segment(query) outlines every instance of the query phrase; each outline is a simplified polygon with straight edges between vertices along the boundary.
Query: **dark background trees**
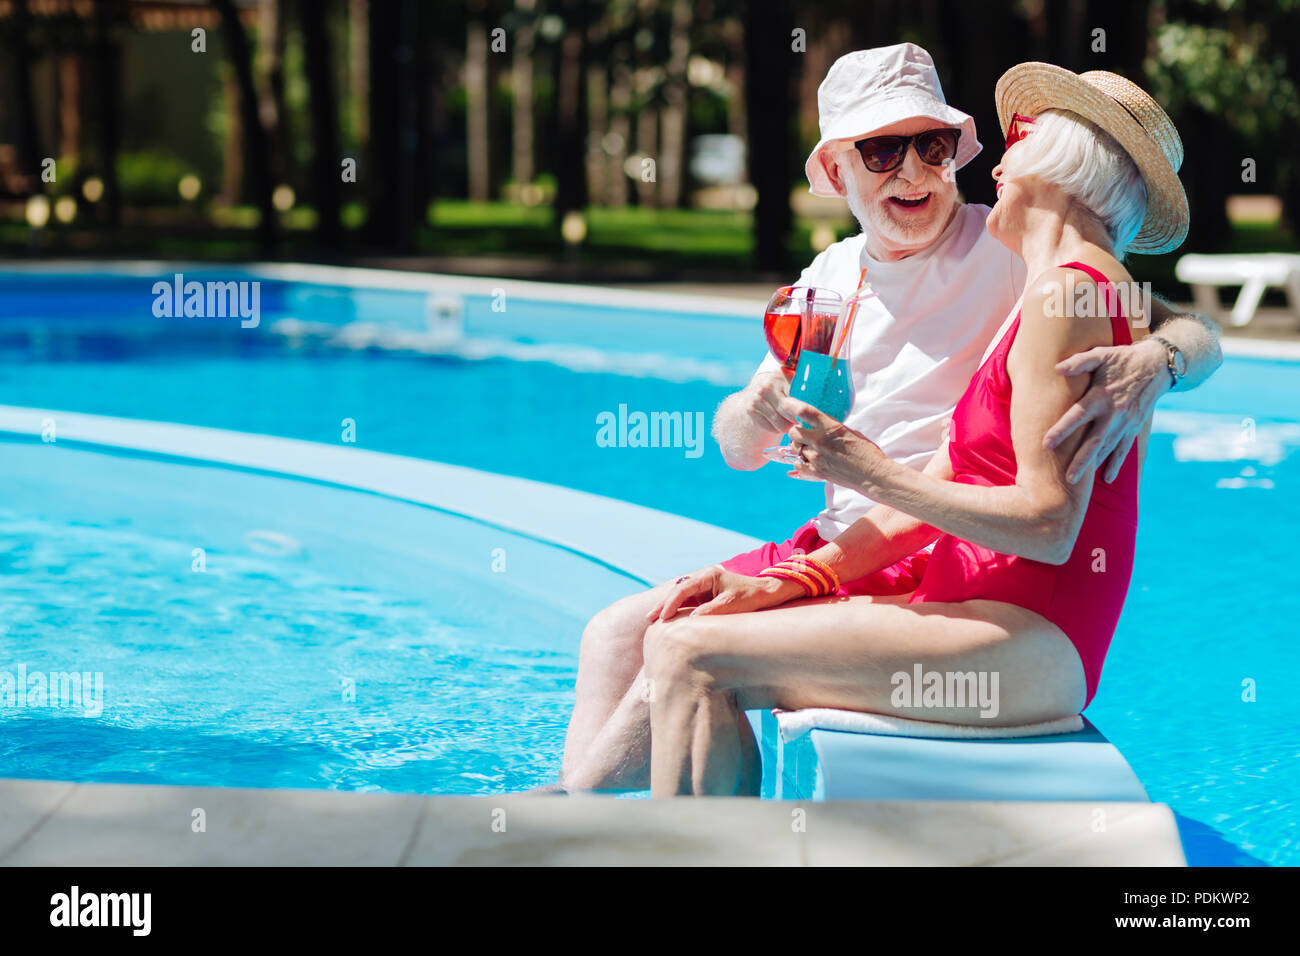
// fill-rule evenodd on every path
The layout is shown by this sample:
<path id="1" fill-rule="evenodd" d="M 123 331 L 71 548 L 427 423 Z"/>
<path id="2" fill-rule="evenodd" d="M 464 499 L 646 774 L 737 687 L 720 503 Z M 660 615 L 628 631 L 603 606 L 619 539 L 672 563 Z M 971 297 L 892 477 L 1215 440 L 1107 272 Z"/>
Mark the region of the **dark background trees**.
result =
<path id="1" fill-rule="evenodd" d="M 215 0 L 208 4 L 98 0 L 85 4 L 16 1 L 0 7 L 0 38 L 7 95 L 0 99 L 0 244 L 34 193 L 71 197 L 66 246 L 107 253 L 138 247 L 166 254 L 192 236 L 199 254 L 330 258 L 367 254 L 442 254 L 550 257 L 568 265 L 685 268 L 698 261 L 785 275 L 829 239 L 855 229 L 842 206 L 808 198 L 802 160 L 817 138 L 816 89 L 831 62 L 849 50 L 912 39 L 933 53 L 950 102 L 974 114 L 985 149 L 958 179 L 968 200 L 992 202 L 990 172 L 1001 151 L 992 93 L 997 77 L 1015 62 L 1040 58 L 1078 71 L 1108 68 L 1150 88 L 1182 129 L 1187 147 L 1183 175 L 1194 213 L 1188 250 L 1215 251 L 1239 242 L 1240 223 L 1229 220 L 1230 196 L 1278 197 L 1284 218 L 1251 241 L 1293 244 L 1300 213 L 1300 0 L 879 0 L 858 4 L 777 0 Z M 712 181 L 697 163 L 704 138 L 742 151 L 736 181 Z M 207 52 L 190 52 L 194 29 L 208 30 Z M 58 181 L 41 178 L 42 160 L 58 158 Z M 560 234 L 566 216 L 580 219 L 579 238 Z M 356 160 L 356 183 L 342 177 L 346 159 Z"/>

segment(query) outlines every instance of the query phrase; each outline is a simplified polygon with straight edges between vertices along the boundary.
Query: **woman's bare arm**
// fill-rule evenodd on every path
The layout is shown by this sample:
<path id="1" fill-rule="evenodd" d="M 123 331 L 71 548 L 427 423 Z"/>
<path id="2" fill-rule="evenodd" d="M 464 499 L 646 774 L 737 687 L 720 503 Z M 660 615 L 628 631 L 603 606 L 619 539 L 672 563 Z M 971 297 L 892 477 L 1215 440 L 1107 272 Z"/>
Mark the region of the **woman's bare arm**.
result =
<path id="1" fill-rule="evenodd" d="M 1055 366 L 1066 356 L 1110 341 L 1110 326 L 1086 317 L 1046 316 L 1044 306 L 1055 284 L 1064 282 L 1064 270 L 1051 270 L 1025 295 L 1017 338 L 1007 361 L 1012 384 L 1011 433 L 1018 468 L 1013 486 L 985 487 L 942 480 L 892 462 L 870 441 L 805 404 L 790 400 L 791 413 L 812 421 L 813 429 L 792 428 L 792 437 L 806 444 L 810 466 L 799 471 L 860 490 L 863 494 L 945 532 L 996 551 L 1059 564 L 1069 559 L 1091 492 L 1092 472 L 1076 485 L 1066 481 L 1066 469 L 1081 435 L 1048 450 L 1043 444 L 1043 435 L 1084 391 L 1085 381 L 1060 375 Z"/>
<path id="2" fill-rule="evenodd" d="M 941 532 L 936 528 L 890 505 L 878 504 L 832 541 L 813 552 L 811 556 L 827 563 L 833 568 L 841 581 L 850 581 L 885 568 L 933 542 Z M 945 441 L 924 470 L 923 474 L 939 481 L 949 481 L 953 475 Z"/>

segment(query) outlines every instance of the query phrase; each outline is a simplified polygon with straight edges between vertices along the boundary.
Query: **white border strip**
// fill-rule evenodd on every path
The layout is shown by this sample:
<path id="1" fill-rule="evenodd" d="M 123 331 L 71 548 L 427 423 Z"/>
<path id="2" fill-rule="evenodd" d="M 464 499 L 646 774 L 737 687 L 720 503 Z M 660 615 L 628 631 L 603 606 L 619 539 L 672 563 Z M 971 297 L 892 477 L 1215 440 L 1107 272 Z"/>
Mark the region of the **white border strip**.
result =
<path id="1" fill-rule="evenodd" d="M 0 431 L 39 438 L 48 419 L 54 421 L 56 441 L 72 441 L 250 469 L 326 482 L 451 511 L 574 550 L 653 583 L 720 561 L 758 546 L 757 539 L 705 523 L 622 501 L 535 481 L 458 466 L 356 448 L 194 426 L 0 405 Z"/>
<path id="2" fill-rule="evenodd" d="M 1283 340 L 1228 337 L 1224 337 L 1220 340 L 1223 353 L 1228 356 L 1254 358 L 1284 361 L 1300 361 L 1300 342 Z"/>

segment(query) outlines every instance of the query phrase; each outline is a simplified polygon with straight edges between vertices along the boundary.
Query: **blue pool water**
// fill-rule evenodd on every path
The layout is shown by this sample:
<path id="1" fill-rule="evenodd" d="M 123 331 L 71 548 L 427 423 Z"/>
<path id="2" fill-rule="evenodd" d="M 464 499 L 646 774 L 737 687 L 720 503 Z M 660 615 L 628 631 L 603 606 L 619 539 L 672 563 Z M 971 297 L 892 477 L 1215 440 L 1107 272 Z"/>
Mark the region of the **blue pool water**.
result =
<path id="1" fill-rule="evenodd" d="M 64 633 L 78 627 L 102 657 L 121 652 L 140 664 L 130 685 L 141 695 L 93 720 L 53 725 L 28 715 L 6 715 L 0 775 L 385 789 L 424 792 L 492 792 L 545 781 L 558 765 L 583 612 L 524 621 L 543 640 L 524 649 L 512 646 L 501 620 L 447 617 L 449 591 L 433 582 L 423 597 L 335 579 L 298 581 L 268 559 L 248 557 L 212 595 L 180 599 L 177 577 L 143 572 L 177 542 L 116 540 L 109 519 L 82 527 L 41 525 L 23 511 L 0 511 L 7 639 L 29 659 L 54 659 Z M 762 353 L 759 322 L 717 319 L 702 338 L 678 320 L 590 323 L 590 316 L 519 302 L 498 337 L 532 349 L 549 329 L 555 350 L 506 357 L 419 356 L 284 345 L 267 317 L 256 334 L 197 326 L 139 334 L 136 307 L 83 288 L 56 290 L 47 283 L 36 296 L 24 285 L 0 319 L 0 403 L 172 421 L 340 444 L 344 419 L 353 421 L 357 446 L 532 478 L 632 501 L 769 539 L 782 539 L 820 507 L 821 487 L 788 479 L 779 465 L 744 474 L 727 469 L 710 439 L 698 449 L 610 446 L 596 441 L 598 416 L 608 411 L 681 412 L 708 425 L 717 404 L 745 378 Z M 1185 839 L 1221 835 L 1250 859 L 1276 864 L 1300 863 L 1295 804 L 1300 787 L 1300 662 L 1291 625 L 1300 615 L 1300 575 L 1289 552 L 1300 523 L 1300 366 L 1232 358 L 1206 387 L 1165 399 L 1145 467 L 1137 564 L 1133 584 L 1090 717 L 1125 754 L 1154 800 L 1168 802 L 1184 819 Z M 340 656 L 390 688 L 367 714 L 312 705 L 315 698 L 289 692 L 311 668 L 338 668 Z M 219 641 L 240 659 L 258 662 L 205 697 L 193 645 Z M 282 292 L 281 311 L 300 318 L 337 308 L 338 297 Z M 441 683 L 451 710 L 431 707 L 411 673 Z M 138 760 L 124 754 L 135 734 L 150 741 Z M 164 686 L 178 695 L 150 703 L 143 689 Z M 200 697 L 201 716 L 184 713 L 184 694 Z M 529 715 L 524 732 L 502 731 L 519 712 Z M 224 616 L 214 631 L 206 617 L 216 604 Z M 665 356 L 705 358 L 700 365 L 660 360 Z M 123 643 L 122 615 L 133 622 Z"/>
<path id="2" fill-rule="evenodd" d="M 6 464 L 0 482 L 0 616 L 4 649 L 0 671 L 64 688 L 64 675 L 80 674 L 80 693 L 40 699 L 33 691 L 4 712 L 0 774 L 56 779 L 466 793 L 510 791 L 546 782 L 552 771 L 536 755 L 553 753 L 571 695 L 574 636 L 583 624 L 581 613 L 540 600 L 527 586 L 555 587 L 546 575 L 600 577 L 609 600 L 629 583 L 578 558 L 474 522 L 383 497 L 267 476 L 42 445 L 0 442 Z M 509 556 L 508 574 L 494 574 L 485 558 L 498 548 Z M 454 540 L 462 556 L 427 554 Z M 204 550 L 197 573 L 194 545 Z"/>

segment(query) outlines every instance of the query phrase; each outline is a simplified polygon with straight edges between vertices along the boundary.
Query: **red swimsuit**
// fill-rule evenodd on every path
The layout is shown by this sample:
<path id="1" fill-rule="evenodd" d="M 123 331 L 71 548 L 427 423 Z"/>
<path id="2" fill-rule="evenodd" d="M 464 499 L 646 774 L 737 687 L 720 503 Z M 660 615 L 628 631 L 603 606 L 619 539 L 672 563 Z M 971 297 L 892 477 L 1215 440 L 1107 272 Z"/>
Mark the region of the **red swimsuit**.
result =
<path id="1" fill-rule="evenodd" d="M 1126 597 L 1133 565 L 1137 523 L 1138 457 L 1131 449 L 1115 481 L 1109 485 L 1097 477 L 1073 551 L 1067 563 L 1057 566 L 991 550 L 946 534 L 938 539 L 924 575 L 910 602 L 960 602 L 975 599 L 997 600 L 1032 610 L 1057 625 L 1074 645 L 1083 665 L 1089 704 L 1095 694 L 1103 663 Z M 952 420 L 949 449 L 956 482 L 992 487 L 1015 484 L 1017 469 L 1010 428 L 1011 384 L 1005 362 L 1021 322 L 1018 314 L 1008 331 L 976 373 L 956 407 Z M 1101 273 L 1079 262 L 1066 265 L 1086 271 L 1098 284 L 1098 302 L 1114 302 L 1112 286 Z M 1111 321 L 1114 344 L 1131 344 L 1131 334 L 1120 309 L 1111 308 Z"/>

